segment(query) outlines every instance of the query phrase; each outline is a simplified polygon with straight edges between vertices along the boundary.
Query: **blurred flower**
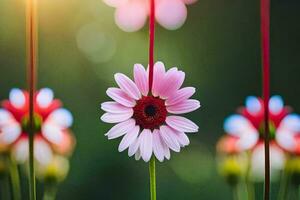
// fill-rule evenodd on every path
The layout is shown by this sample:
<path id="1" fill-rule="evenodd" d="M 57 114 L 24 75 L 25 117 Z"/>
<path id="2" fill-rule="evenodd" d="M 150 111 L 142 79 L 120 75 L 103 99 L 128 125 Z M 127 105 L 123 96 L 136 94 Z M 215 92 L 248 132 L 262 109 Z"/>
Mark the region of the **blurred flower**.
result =
<path id="1" fill-rule="evenodd" d="M 44 164 L 48 163 L 52 160 L 53 152 L 57 153 L 67 155 L 72 151 L 75 141 L 71 132 L 68 128 L 71 126 L 73 119 L 71 113 L 65 109 L 61 108 L 61 102 L 54 98 L 52 90 L 45 88 L 36 93 L 34 99 L 34 129 L 35 135 L 34 139 L 35 147 L 34 156 L 37 161 Z M 1 146 L 5 146 L 11 150 L 15 159 L 20 163 L 24 163 L 28 158 L 28 142 L 29 120 L 29 96 L 28 92 L 17 89 L 12 89 L 9 95 L 9 99 L 2 102 L 3 107 L 0 111 L 0 142 Z"/>
<path id="2" fill-rule="evenodd" d="M 118 26 L 124 31 L 128 32 L 132 32 L 136 31 L 140 29 L 145 25 L 147 18 L 149 14 L 149 0 L 102 0 L 108 5 L 116 8 L 115 15 L 115 21 Z M 184 23 L 187 17 L 187 11 L 186 4 L 191 4 L 197 1 L 195 0 L 156 0 L 156 11 L 155 15 L 157 22 L 165 28 L 170 30 L 174 30 L 180 28 Z"/>
<path id="3" fill-rule="evenodd" d="M 45 164 L 41 163 L 37 163 L 36 171 L 36 175 L 38 179 L 42 180 L 43 182 L 50 183 L 58 183 L 63 181 L 66 177 L 69 171 L 69 163 L 68 159 L 62 156 L 56 155 L 54 155 L 49 163 Z"/>
<path id="4" fill-rule="evenodd" d="M 125 135 L 122 140 L 119 146 L 119 152 L 123 151 L 129 147 L 128 155 L 131 156 L 135 154 L 135 157 L 138 161 L 141 157 L 145 162 L 149 161 L 153 152 L 158 160 L 162 162 L 165 158 L 170 159 L 170 149 L 176 152 L 180 152 L 180 148 L 189 144 L 189 140 L 185 133 L 194 132 L 198 132 L 198 126 L 187 118 L 168 114 L 182 114 L 194 111 L 200 107 L 200 102 L 197 100 L 189 99 L 195 92 L 195 88 L 191 87 L 187 87 L 180 89 L 183 83 L 186 74 L 174 67 L 166 72 L 163 62 L 157 62 L 154 67 L 153 87 L 151 93 L 149 93 L 148 80 L 148 73 L 142 65 L 138 64 L 134 65 L 134 82 L 124 74 L 119 73 L 115 74 L 115 80 L 120 88 L 108 88 L 107 95 L 115 101 L 102 103 L 101 108 L 106 112 L 100 119 L 107 123 L 118 123 L 107 132 L 108 139 L 114 139 L 119 137 Z"/>
<path id="5" fill-rule="evenodd" d="M 218 145 L 218 150 L 227 153 L 238 153 L 247 150 L 251 150 L 251 161 L 252 175 L 255 177 L 262 177 L 264 172 L 264 108 L 262 99 L 252 96 L 251 96 L 246 99 L 246 106 L 242 107 L 238 110 L 239 114 L 232 115 L 225 120 L 224 125 L 225 132 L 229 134 L 224 137 Z M 289 149 L 290 151 L 297 152 L 297 147 L 298 133 L 300 133 L 300 117 L 294 114 L 290 114 L 291 108 L 285 106 L 281 97 L 277 95 L 271 97 L 269 103 L 269 113 L 270 119 L 269 123 L 270 127 L 270 145 L 271 167 L 272 174 L 273 176 L 284 167 L 285 159 L 285 153 L 283 149 Z"/>

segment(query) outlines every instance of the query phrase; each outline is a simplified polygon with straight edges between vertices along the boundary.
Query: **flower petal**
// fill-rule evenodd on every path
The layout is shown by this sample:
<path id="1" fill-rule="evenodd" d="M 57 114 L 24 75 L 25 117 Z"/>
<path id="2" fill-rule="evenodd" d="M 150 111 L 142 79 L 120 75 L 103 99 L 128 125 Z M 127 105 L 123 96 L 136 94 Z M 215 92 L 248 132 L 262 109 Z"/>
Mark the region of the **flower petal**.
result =
<path id="1" fill-rule="evenodd" d="M 138 126 L 136 126 L 124 136 L 120 144 L 119 145 L 119 149 L 118 147 L 119 152 L 121 152 L 128 148 L 137 138 L 140 130 L 140 127 Z"/>
<path id="2" fill-rule="evenodd" d="M 179 90 L 178 90 L 171 96 L 166 100 L 166 104 L 167 106 L 174 105 L 181 102 L 186 100 L 190 98 L 195 92 L 195 88 L 193 87 L 186 87 L 184 88 L 183 88 Z"/>
<path id="3" fill-rule="evenodd" d="M 22 139 L 18 141 L 14 146 L 13 144 L 13 150 L 12 154 L 14 158 L 17 162 L 22 164 L 25 163 L 28 158 L 28 151 L 29 153 L 28 146 L 29 146 L 28 143 L 28 139 L 26 138 L 27 139 Z"/>
<path id="4" fill-rule="evenodd" d="M 236 114 L 229 116 L 226 120 L 225 118 L 224 125 L 224 129 L 226 133 L 237 136 L 242 135 L 243 131 L 244 132 L 246 131 L 244 130 L 255 129 L 249 120 L 241 115 Z"/>
<path id="5" fill-rule="evenodd" d="M 189 139 L 185 133 L 181 132 L 176 132 L 175 135 L 177 136 L 177 140 L 182 148 L 183 147 L 184 147 L 190 144 L 190 143 Z"/>
<path id="6" fill-rule="evenodd" d="M 168 127 L 164 125 L 160 127 L 160 131 L 162 138 L 166 144 L 169 148 L 176 152 L 179 152 L 180 150 L 180 146 L 175 135 L 174 137 L 174 133 L 175 134 L 173 130 Z"/>
<path id="7" fill-rule="evenodd" d="M 153 141 L 152 134 L 151 130 L 147 129 L 144 129 L 141 133 L 139 137 L 139 139 L 141 155 L 144 161 L 147 162 L 149 161 L 152 155 L 153 148 L 152 141 Z"/>
<path id="8" fill-rule="evenodd" d="M 133 0 L 122 3 L 122 5 L 118 5 L 115 12 L 115 21 L 118 27 L 124 31 L 128 32 L 132 32 L 136 31 L 140 29 L 145 25 L 147 18 L 147 9 L 145 3 L 145 2 L 138 0 Z"/>
<path id="9" fill-rule="evenodd" d="M 287 130 L 294 134 L 299 134 L 300 130 L 300 115 L 294 114 L 290 114 L 288 115 L 284 118 L 280 124 L 279 129 L 282 129 Z"/>
<path id="10" fill-rule="evenodd" d="M 108 96 L 117 102 L 124 106 L 129 107 L 134 107 L 136 103 L 134 99 L 130 98 L 125 92 L 118 88 L 108 88 L 106 92 Z"/>
<path id="11" fill-rule="evenodd" d="M 163 84 L 163 82 L 165 74 L 165 67 L 163 63 L 161 62 L 156 62 L 154 66 L 154 74 L 153 79 L 152 92 L 153 96 L 157 97 L 159 94 L 160 89 Z"/>
<path id="12" fill-rule="evenodd" d="M 134 67 L 134 81 L 141 92 L 144 96 L 147 96 L 149 91 L 148 75 L 144 67 L 140 64 L 135 64 Z"/>
<path id="13" fill-rule="evenodd" d="M 172 68 L 166 72 L 163 82 L 159 92 L 159 96 L 164 99 L 166 99 L 172 95 L 180 88 L 183 83 L 185 77 L 185 73 L 181 71 L 178 71 L 177 68 Z"/>
<path id="14" fill-rule="evenodd" d="M 40 90 L 37 95 L 36 99 L 37 103 L 39 106 L 39 107 L 43 108 L 47 108 L 52 103 L 54 96 L 53 91 L 51 89 L 47 88 L 44 88 Z"/>
<path id="15" fill-rule="evenodd" d="M 262 105 L 258 98 L 253 96 L 250 96 L 246 98 L 246 102 L 245 103 L 247 111 L 253 115 L 254 115 L 260 112 L 262 108 Z"/>
<path id="16" fill-rule="evenodd" d="M 198 100 L 190 99 L 185 101 L 184 101 L 178 104 L 170 106 L 167 107 L 167 111 L 174 114 L 182 114 L 191 112 L 198 109 L 200 106 L 200 102 Z"/>
<path id="17" fill-rule="evenodd" d="M 109 113 L 113 113 L 117 114 L 126 113 L 132 112 L 132 108 L 126 107 L 116 102 L 111 101 L 109 102 L 105 102 L 101 104 L 101 109 Z"/>
<path id="18" fill-rule="evenodd" d="M 269 109 L 271 113 L 275 115 L 280 113 L 283 109 L 284 107 L 284 103 L 282 97 L 278 95 L 274 95 L 276 96 L 272 96 L 269 101 Z"/>
<path id="19" fill-rule="evenodd" d="M 117 123 L 122 122 L 126 120 L 127 120 L 132 117 L 133 113 L 133 110 L 127 113 L 122 113 L 116 114 L 110 113 L 106 113 L 101 116 L 101 120 L 104 122 L 109 123 Z"/>
<path id="20" fill-rule="evenodd" d="M 108 139 L 114 139 L 119 137 L 125 134 L 129 131 L 133 129 L 135 126 L 135 121 L 134 119 L 130 119 L 124 122 L 122 122 L 112 127 L 112 128 L 104 135 L 108 137 Z"/>
<path id="21" fill-rule="evenodd" d="M 128 155 L 130 157 L 136 153 L 139 149 L 139 138 L 136 138 L 138 139 L 134 139 L 136 140 L 129 146 Z"/>
<path id="22" fill-rule="evenodd" d="M 160 135 L 160 134 L 159 130 L 155 129 L 152 134 L 153 134 L 153 150 L 154 154 L 159 161 L 162 162 L 163 162 L 165 153 L 165 149 L 164 149 L 166 145 L 162 139 Z"/>
<path id="23" fill-rule="evenodd" d="M 8 144 L 6 145 L 11 144 L 17 140 L 21 134 L 21 128 L 19 124 L 15 122 L 11 122 L 8 124 L 4 125 L 0 131 L 0 139 L 1 143 Z"/>
<path id="24" fill-rule="evenodd" d="M 162 0 L 157 3 L 156 14 L 156 19 L 160 25 L 161 25 L 167 29 L 172 30 L 174 30 L 180 28 L 184 23 L 187 17 L 187 9 L 185 5 L 182 0 Z M 169 11 L 172 10 L 172 12 Z"/>
<path id="25" fill-rule="evenodd" d="M 169 160 L 171 156 L 169 147 L 165 144 L 164 147 L 164 154 L 166 155 L 164 155 L 167 160 Z"/>
<path id="26" fill-rule="evenodd" d="M 71 126 L 73 122 L 73 118 L 71 112 L 66 109 L 62 108 L 59 109 L 55 110 L 48 116 L 48 117 L 46 121 L 51 121 L 51 123 L 55 123 L 56 125 L 61 127 L 62 128 L 67 128 Z"/>
<path id="27" fill-rule="evenodd" d="M 188 119 L 184 117 L 178 116 L 168 116 L 166 119 L 166 123 L 171 127 L 176 130 L 180 132 L 198 132 L 198 127 L 195 123 Z"/>
<path id="28" fill-rule="evenodd" d="M 51 162 L 53 155 L 51 148 L 48 143 L 47 143 L 41 139 L 35 139 L 35 145 L 34 154 L 35 158 L 39 163 L 43 164 L 47 164 Z"/>
<path id="29" fill-rule="evenodd" d="M 63 131 L 60 127 L 53 123 L 45 123 L 42 127 L 42 135 L 48 140 L 52 143 L 53 143 L 58 145 L 63 142 Z"/>
<path id="30" fill-rule="evenodd" d="M 293 133 L 290 132 L 286 130 L 281 129 L 278 129 L 277 133 L 276 131 L 276 140 L 279 145 L 285 149 L 292 152 L 295 151 L 296 147 L 297 147 L 297 143 Z"/>
<path id="31" fill-rule="evenodd" d="M 118 85 L 126 94 L 132 98 L 137 100 L 141 98 L 141 94 L 138 88 L 134 82 L 129 78 L 125 75 L 120 73 L 116 73 L 118 74 L 115 74 L 115 79 Z"/>
<path id="32" fill-rule="evenodd" d="M 4 109 L 1 109 L 0 107 L 0 126 L 4 126 L 6 124 L 12 122 L 10 121 L 14 119 L 11 113 Z"/>
<path id="33" fill-rule="evenodd" d="M 12 105 L 16 108 L 21 108 L 25 106 L 26 99 L 24 94 L 22 90 L 14 88 L 14 89 L 11 90 L 9 95 L 9 99 Z"/>
<path id="34" fill-rule="evenodd" d="M 139 148 L 135 154 L 135 160 L 138 160 L 136 161 L 140 160 L 141 156 L 141 152 Z"/>

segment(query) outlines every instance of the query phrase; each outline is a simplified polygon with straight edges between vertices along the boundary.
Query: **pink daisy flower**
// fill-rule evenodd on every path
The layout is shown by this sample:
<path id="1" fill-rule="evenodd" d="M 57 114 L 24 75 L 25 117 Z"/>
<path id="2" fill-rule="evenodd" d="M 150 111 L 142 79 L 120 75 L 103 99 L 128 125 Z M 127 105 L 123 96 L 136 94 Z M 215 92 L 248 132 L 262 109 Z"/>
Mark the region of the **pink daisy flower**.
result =
<path id="1" fill-rule="evenodd" d="M 107 123 L 118 123 L 105 134 L 109 139 L 113 139 L 124 136 L 119 146 L 119 151 L 121 152 L 128 148 L 128 155 L 131 156 L 135 155 L 136 160 L 142 159 L 147 163 L 153 154 L 161 163 L 165 158 L 170 160 L 170 149 L 178 153 L 181 147 L 187 146 L 190 143 L 186 133 L 198 132 L 198 126 L 190 120 L 184 117 L 175 115 L 191 112 L 199 108 L 201 103 L 197 100 L 189 99 L 195 92 L 195 88 L 191 87 L 185 87 L 180 90 L 185 78 L 185 73 L 174 67 L 165 72 L 165 65 L 161 62 L 157 62 L 154 66 L 154 74 L 152 91 L 149 91 L 148 77 L 148 73 L 141 64 L 134 64 L 134 82 L 125 75 L 120 73 L 115 74 L 115 80 L 120 88 L 109 88 L 106 93 L 113 101 L 102 103 L 101 107 L 106 113 L 102 115 L 101 120 Z"/>
<path id="2" fill-rule="evenodd" d="M 37 92 L 34 99 L 34 115 L 35 133 L 34 142 L 35 146 L 34 157 L 38 162 L 46 164 L 52 160 L 53 153 L 65 155 L 69 154 L 72 150 L 75 142 L 70 130 L 68 129 L 72 124 L 73 119 L 71 114 L 68 110 L 61 108 L 61 102 L 54 98 L 52 90 L 45 88 Z M 29 119 L 29 95 L 27 91 L 23 91 L 19 89 L 12 89 L 9 95 L 9 100 L 5 100 L 2 104 L 3 108 L 0 109 L 0 144 L 7 147 L 7 151 L 11 150 L 14 157 L 18 162 L 23 163 L 28 160 L 28 143 L 29 135 L 28 137 Z"/>
<path id="3" fill-rule="evenodd" d="M 102 0 L 108 5 L 116 8 L 115 15 L 115 21 L 119 28 L 120 28 L 124 31 L 129 32 L 133 32 L 138 30 L 142 28 L 145 24 L 149 15 L 149 0 Z M 183 25 L 186 20 L 187 16 L 187 11 L 186 4 L 192 4 L 198 0 L 156 0 L 156 10 L 155 17 L 157 22 L 162 26 L 167 29 L 174 30 L 179 28 Z"/>

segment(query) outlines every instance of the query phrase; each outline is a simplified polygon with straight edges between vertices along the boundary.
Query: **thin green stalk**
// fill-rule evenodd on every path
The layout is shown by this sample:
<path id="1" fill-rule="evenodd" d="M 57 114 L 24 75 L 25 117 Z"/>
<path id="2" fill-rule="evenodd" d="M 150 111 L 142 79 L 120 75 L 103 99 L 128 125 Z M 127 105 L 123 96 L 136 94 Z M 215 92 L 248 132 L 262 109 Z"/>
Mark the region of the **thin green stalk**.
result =
<path id="1" fill-rule="evenodd" d="M 36 183 L 35 178 L 34 155 L 34 145 L 33 134 L 30 134 L 29 137 L 29 178 L 30 196 L 30 200 L 36 200 Z"/>
<path id="2" fill-rule="evenodd" d="M 245 181 L 247 192 L 248 200 L 254 200 L 255 198 L 255 189 L 252 183 L 251 182 L 250 177 L 251 179 L 250 175 L 251 171 L 251 156 L 250 152 L 247 153 L 248 161 L 246 174 Z"/>
<path id="3" fill-rule="evenodd" d="M 156 176 L 155 161 L 155 156 L 152 156 L 151 160 L 150 161 L 149 166 L 150 182 L 150 186 L 151 200 L 156 200 Z"/>
<path id="4" fill-rule="evenodd" d="M 13 199 L 16 200 L 21 200 L 21 195 L 20 184 L 20 180 L 18 167 L 16 162 L 11 158 L 10 160 L 9 171 L 10 169 L 10 174 L 12 189 Z"/>
<path id="5" fill-rule="evenodd" d="M 10 194 L 9 179 L 9 178 L 6 174 L 5 177 L 2 178 L 1 183 L 2 183 L 1 186 L 2 186 L 1 189 L 1 198 L 4 200 L 9 200 L 11 198 Z"/>
<path id="6" fill-rule="evenodd" d="M 232 187 L 233 195 L 233 200 L 239 200 L 240 199 L 239 196 L 240 196 L 239 193 L 238 184 L 236 184 L 236 185 Z"/>
<path id="7" fill-rule="evenodd" d="M 56 185 L 51 184 L 50 186 L 49 184 L 45 186 L 44 194 L 43 199 L 44 200 L 55 200 L 57 192 L 57 188 Z"/>
<path id="8" fill-rule="evenodd" d="M 287 198 L 288 190 L 289 186 L 289 182 L 290 178 L 289 174 L 284 170 L 282 173 L 282 177 L 280 182 L 280 186 L 278 196 L 278 200 L 286 200 Z"/>

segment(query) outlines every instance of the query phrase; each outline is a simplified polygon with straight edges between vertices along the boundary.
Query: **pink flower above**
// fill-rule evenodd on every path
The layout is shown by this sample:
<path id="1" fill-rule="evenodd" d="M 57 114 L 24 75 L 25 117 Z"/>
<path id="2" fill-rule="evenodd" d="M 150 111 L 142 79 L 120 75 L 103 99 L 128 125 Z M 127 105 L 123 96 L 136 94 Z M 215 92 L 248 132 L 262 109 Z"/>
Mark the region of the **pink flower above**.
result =
<path id="1" fill-rule="evenodd" d="M 64 155 L 68 155 L 73 149 L 75 140 L 69 129 L 72 123 L 73 119 L 71 114 L 68 110 L 61 108 L 61 102 L 54 98 L 52 90 L 45 88 L 37 92 L 34 97 L 34 122 L 35 126 L 34 129 L 35 134 L 34 139 L 35 147 L 34 156 L 37 161 L 44 164 L 50 162 L 54 153 Z M 11 151 L 16 160 L 21 163 L 27 161 L 28 157 L 28 145 L 29 113 L 29 95 L 27 91 L 23 91 L 19 89 L 12 89 L 9 95 L 9 100 L 2 101 L 3 108 L 0 109 L 0 146 L 5 146 L 7 151 Z"/>
<path id="2" fill-rule="evenodd" d="M 134 65 L 134 82 L 125 75 L 118 73 L 114 75 L 119 88 L 108 88 L 107 95 L 115 101 L 102 103 L 101 107 L 106 113 L 102 115 L 101 120 L 107 123 L 118 123 L 105 134 L 109 139 L 113 139 L 124 136 L 119 146 L 119 151 L 121 152 L 128 148 L 128 156 L 134 156 L 138 161 L 141 157 L 147 163 L 154 154 L 158 160 L 162 162 L 165 158 L 170 159 L 170 149 L 178 153 L 181 147 L 189 145 L 189 140 L 185 133 L 198 132 L 198 126 L 190 120 L 184 117 L 176 116 L 176 114 L 182 114 L 194 111 L 200 107 L 199 100 L 189 99 L 195 92 L 195 88 L 191 87 L 187 87 L 180 89 L 183 83 L 186 74 L 176 68 L 172 68 L 165 72 L 165 67 L 162 62 L 157 62 L 154 66 L 153 89 L 149 93 L 148 78 L 148 73 L 142 65 L 138 64 Z"/>
<path id="3" fill-rule="evenodd" d="M 149 0 L 102 0 L 108 5 L 116 8 L 115 15 L 115 21 L 119 28 L 120 28 L 124 31 L 128 32 L 132 32 L 140 30 L 145 24 L 149 15 Z M 156 0 L 156 8 L 155 17 L 158 23 L 165 28 L 170 30 L 174 30 L 179 28 L 183 25 L 186 20 L 187 16 L 187 10 L 186 5 L 191 4 L 198 0 Z"/>

